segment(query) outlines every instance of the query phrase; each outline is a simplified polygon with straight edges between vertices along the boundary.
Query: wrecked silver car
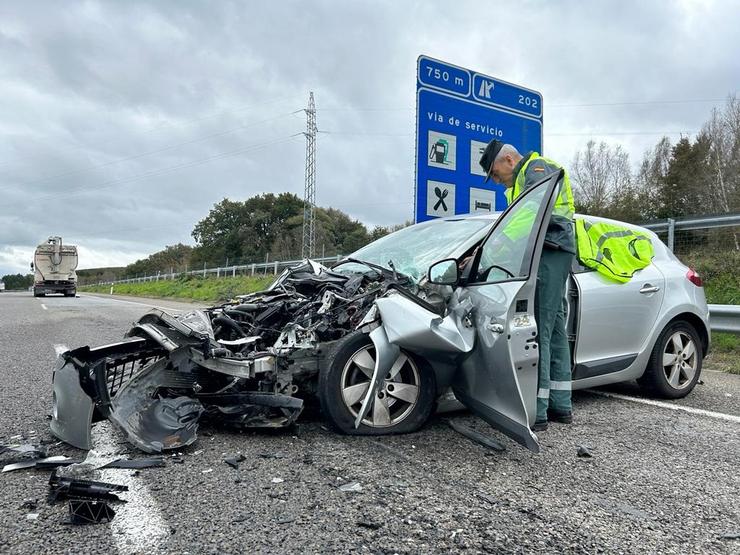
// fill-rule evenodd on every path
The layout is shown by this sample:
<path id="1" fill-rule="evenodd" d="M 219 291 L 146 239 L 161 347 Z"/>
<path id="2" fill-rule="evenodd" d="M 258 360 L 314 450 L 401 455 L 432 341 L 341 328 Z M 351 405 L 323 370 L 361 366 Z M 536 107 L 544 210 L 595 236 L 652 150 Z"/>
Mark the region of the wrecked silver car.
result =
<path id="1" fill-rule="evenodd" d="M 534 305 L 537 271 L 546 229 L 560 184 L 556 173 L 521 195 L 503 214 L 440 219 L 411 226 L 377 240 L 329 268 L 308 260 L 283 272 L 267 290 L 243 296 L 223 305 L 176 315 L 154 310 L 139 320 L 120 343 L 95 348 L 83 347 L 60 354 L 54 374 L 53 434 L 76 447 L 90 449 L 91 423 L 108 418 L 138 448 L 151 453 L 192 444 L 202 420 L 239 428 L 286 427 L 294 423 L 306 405 L 317 398 L 325 418 L 339 431 L 352 434 L 405 433 L 419 429 L 435 409 L 449 402 L 460 403 L 516 441 L 536 452 L 540 446 L 530 428 L 536 412 L 538 369 L 538 341 Z M 575 263 L 569 284 L 567 329 L 571 345 L 574 389 L 635 379 L 664 380 L 672 397 L 685 396 L 696 384 L 709 343 L 706 302 L 701 288 L 683 278 L 685 269 L 648 230 L 656 249 L 655 259 L 628 284 L 614 284 Z M 602 306 L 614 297 L 615 317 L 621 318 L 619 337 L 603 327 Z M 685 361 L 674 387 L 676 334 L 680 334 Z M 663 286 L 646 289 L 645 279 Z"/>

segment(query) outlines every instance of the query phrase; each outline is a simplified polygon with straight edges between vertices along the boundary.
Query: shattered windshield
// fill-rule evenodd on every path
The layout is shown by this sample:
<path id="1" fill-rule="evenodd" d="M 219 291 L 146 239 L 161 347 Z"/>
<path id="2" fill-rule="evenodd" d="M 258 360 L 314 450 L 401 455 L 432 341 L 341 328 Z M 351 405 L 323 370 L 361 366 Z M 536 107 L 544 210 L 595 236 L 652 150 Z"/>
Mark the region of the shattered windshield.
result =
<path id="1" fill-rule="evenodd" d="M 439 220 L 432 223 L 407 227 L 377 240 L 352 254 L 351 258 L 376 264 L 388 269 L 391 260 L 397 272 L 410 277 L 417 282 L 425 275 L 428 269 L 434 262 L 447 257 L 456 249 L 468 240 L 480 230 L 491 225 L 491 220 L 483 219 L 462 219 L 458 220 Z M 337 267 L 336 271 L 358 271 L 355 264 L 349 263 Z"/>

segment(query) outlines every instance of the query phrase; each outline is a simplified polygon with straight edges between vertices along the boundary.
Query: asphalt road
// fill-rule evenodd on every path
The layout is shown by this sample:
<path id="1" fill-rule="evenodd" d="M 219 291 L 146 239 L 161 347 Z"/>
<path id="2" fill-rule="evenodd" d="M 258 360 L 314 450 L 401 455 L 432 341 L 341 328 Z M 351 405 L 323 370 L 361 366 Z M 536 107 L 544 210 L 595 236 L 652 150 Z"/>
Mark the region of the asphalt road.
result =
<path id="1" fill-rule="evenodd" d="M 540 436 L 543 451 L 535 456 L 494 431 L 474 416 L 462 412 L 452 417 L 505 443 L 505 452 L 491 452 L 451 430 L 443 418 L 436 417 L 421 431 L 412 435 L 379 438 L 345 437 L 326 430 L 319 420 L 303 422 L 291 433 L 236 433 L 201 427 L 198 442 L 183 451 L 181 465 L 169 460 L 164 468 L 98 471 L 97 479 L 129 485 L 126 504 L 116 504 L 117 515 L 110 524 L 75 526 L 63 524 L 68 509 L 62 504 L 46 504 L 48 471 L 24 470 L 0 474 L 0 552 L 21 553 L 243 553 L 262 552 L 419 553 L 480 552 L 503 553 L 740 553 L 740 419 L 740 376 L 712 372 L 710 364 L 695 391 L 685 401 L 655 406 L 633 401 L 635 390 L 630 384 L 607 390 L 620 398 L 590 393 L 574 394 L 575 420 L 572 426 L 554 425 Z M 131 302 L 95 296 L 34 298 L 28 293 L 1 293 L 0 302 L 0 443 L 23 437 L 51 445 L 51 453 L 83 457 L 85 453 L 56 442 L 47 429 L 51 400 L 51 373 L 56 349 L 119 341 L 130 323 L 147 311 L 146 301 Z M 105 423 L 94 426 L 95 448 L 101 453 L 139 455 Z M 246 456 L 237 472 L 221 459 L 239 451 Z M 590 446 L 593 458 L 576 457 L 578 445 Z M 362 491 L 344 492 L 338 486 L 358 481 Z M 192 307 L 178 303 L 150 301 L 171 309 Z M 675 405 L 709 412 L 697 413 L 670 409 Z M 38 500 L 35 510 L 22 506 L 29 498 Z"/>

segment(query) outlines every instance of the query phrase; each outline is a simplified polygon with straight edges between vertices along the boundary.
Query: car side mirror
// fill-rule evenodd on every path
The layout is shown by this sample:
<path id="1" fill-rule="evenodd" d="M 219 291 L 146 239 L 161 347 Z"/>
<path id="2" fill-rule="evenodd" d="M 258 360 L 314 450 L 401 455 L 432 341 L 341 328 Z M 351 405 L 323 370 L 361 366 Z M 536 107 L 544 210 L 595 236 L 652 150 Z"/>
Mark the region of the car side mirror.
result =
<path id="1" fill-rule="evenodd" d="M 34 264 L 32 261 L 30 264 L 30 269 L 33 270 L 34 270 Z"/>
<path id="2" fill-rule="evenodd" d="M 454 259 L 444 259 L 433 264 L 428 271 L 428 281 L 433 284 L 442 285 L 449 285 L 453 286 L 457 284 L 459 280 L 459 271 L 457 261 Z"/>

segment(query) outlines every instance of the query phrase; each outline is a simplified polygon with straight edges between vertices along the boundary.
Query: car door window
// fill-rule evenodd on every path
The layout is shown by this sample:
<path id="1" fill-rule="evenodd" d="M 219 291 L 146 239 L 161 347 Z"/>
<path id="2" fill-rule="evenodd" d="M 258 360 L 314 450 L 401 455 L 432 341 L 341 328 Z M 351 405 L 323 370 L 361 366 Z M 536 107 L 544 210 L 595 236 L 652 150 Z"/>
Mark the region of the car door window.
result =
<path id="1" fill-rule="evenodd" d="M 526 278 L 530 273 L 533 244 L 533 228 L 547 192 L 547 187 L 538 187 L 526 193 L 510 210 L 508 210 L 502 217 L 491 234 L 483 244 L 473 281 L 479 283 Z"/>

